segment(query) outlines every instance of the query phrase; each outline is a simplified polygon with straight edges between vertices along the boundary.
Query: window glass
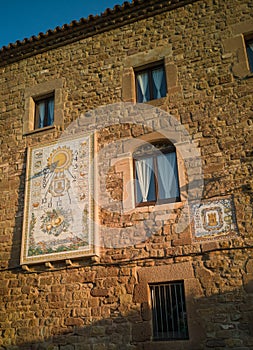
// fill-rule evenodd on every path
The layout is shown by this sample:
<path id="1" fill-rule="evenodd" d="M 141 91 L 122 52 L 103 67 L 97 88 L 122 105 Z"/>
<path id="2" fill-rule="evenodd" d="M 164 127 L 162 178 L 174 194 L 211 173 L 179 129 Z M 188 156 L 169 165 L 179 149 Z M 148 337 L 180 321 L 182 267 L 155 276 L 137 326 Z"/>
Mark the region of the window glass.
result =
<path id="1" fill-rule="evenodd" d="M 175 202 L 180 200 L 180 194 L 177 161 L 175 147 L 168 141 L 166 140 L 155 145 L 150 144 L 146 144 L 136 149 L 133 155 L 134 159 L 135 177 L 135 187 L 136 205 L 162 204 L 168 202 Z"/>
<path id="2" fill-rule="evenodd" d="M 165 68 L 162 67 L 152 70 L 152 75 L 153 93 L 153 97 L 154 99 L 158 99 L 162 97 L 166 96 L 166 82 L 164 69 Z"/>
<path id="3" fill-rule="evenodd" d="M 35 124 L 35 129 L 53 125 L 54 123 L 54 98 L 55 97 L 51 96 L 46 98 L 40 99 L 35 101 L 35 121 L 34 126 Z"/>
<path id="4" fill-rule="evenodd" d="M 137 74 L 137 101 L 140 102 L 146 102 L 150 100 L 151 98 L 150 94 L 148 72 L 145 72 Z"/>
<path id="5" fill-rule="evenodd" d="M 170 152 L 170 153 L 158 155 L 157 157 L 158 175 L 158 180 L 159 198 L 162 199 L 171 198 L 175 198 L 175 199 L 179 197 L 178 178 L 178 174 L 176 160 L 176 156 L 175 152 Z"/>
<path id="6" fill-rule="evenodd" d="M 249 40 L 247 40 L 246 43 L 246 47 L 248 59 L 250 70 L 252 73 L 253 71 L 253 39 Z"/>
<path id="7" fill-rule="evenodd" d="M 146 102 L 150 100 L 162 98 L 162 97 L 166 96 L 166 90 L 167 92 L 166 84 L 166 80 L 164 66 L 160 64 L 160 66 L 151 67 L 141 71 L 136 71 L 136 90 L 137 102 Z"/>
<path id="8" fill-rule="evenodd" d="M 152 156 L 147 158 L 141 159 L 136 161 L 135 163 L 136 179 L 137 180 L 136 185 L 137 185 L 136 190 L 137 201 L 138 203 L 142 202 L 146 202 L 155 201 L 156 197 L 155 196 L 155 184 L 154 165 Z"/>

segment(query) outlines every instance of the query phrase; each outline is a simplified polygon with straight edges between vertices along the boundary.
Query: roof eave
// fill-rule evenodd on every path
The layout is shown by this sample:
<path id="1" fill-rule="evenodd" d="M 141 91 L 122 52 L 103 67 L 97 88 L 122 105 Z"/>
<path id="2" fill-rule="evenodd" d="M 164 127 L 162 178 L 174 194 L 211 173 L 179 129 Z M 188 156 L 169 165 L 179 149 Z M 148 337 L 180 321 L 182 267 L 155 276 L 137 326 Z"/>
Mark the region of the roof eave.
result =
<path id="1" fill-rule="evenodd" d="M 41 33 L 37 36 L 33 36 L 28 39 L 24 39 L 22 42 L 18 41 L 5 47 L 0 50 L 0 67 L 7 65 L 52 49 L 66 45 L 74 42 L 112 29 L 153 16 L 160 13 L 178 8 L 197 1 L 199 0 L 134 0 L 130 3 L 126 1 L 122 6 L 116 5 L 113 10 L 108 9 L 99 16 L 90 16 L 86 19 L 83 18 L 78 21 L 74 21 L 69 24 L 62 27 L 57 27 L 56 29 L 47 31 L 45 34 Z"/>

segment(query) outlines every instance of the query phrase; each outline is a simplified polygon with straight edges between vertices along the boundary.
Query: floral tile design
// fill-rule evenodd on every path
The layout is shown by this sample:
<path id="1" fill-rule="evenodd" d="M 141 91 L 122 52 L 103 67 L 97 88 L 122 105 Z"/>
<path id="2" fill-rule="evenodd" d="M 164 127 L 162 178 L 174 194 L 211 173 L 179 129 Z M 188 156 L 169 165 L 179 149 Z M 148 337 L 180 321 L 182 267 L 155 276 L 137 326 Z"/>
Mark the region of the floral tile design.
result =
<path id="1" fill-rule="evenodd" d="M 191 205 L 192 227 L 193 241 L 204 241 L 211 240 L 224 239 L 233 236 L 237 235 L 237 228 L 236 219 L 233 200 L 232 197 L 225 197 L 223 198 L 217 198 L 204 201 L 200 203 L 194 204 Z"/>

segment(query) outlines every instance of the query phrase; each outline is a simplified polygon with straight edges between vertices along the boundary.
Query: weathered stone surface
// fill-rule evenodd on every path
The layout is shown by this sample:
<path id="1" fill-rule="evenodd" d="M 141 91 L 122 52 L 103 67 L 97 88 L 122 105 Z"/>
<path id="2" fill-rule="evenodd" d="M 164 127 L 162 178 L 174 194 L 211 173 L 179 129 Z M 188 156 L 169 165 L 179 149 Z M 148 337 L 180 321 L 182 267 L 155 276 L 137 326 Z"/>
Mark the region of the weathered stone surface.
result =
<path id="1" fill-rule="evenodd" d="M 107 289 L 97 288 L 95 288 L 91 290 L 91 295 L 94 297 L 103 297 L 108 296 L 109 290 Z"/>
<path id="2" fill-rule="evenodd" d="M 144 323 L 138 323 L 133 325 L 132 332 L 132 338 L 134 342 L 143 342 L 148 341 L 150 340 L 151 332 L 150 324 L 146 322 L 142 322 Z"/>
<path id="3" fill-rule="evenodd" d="M 213 340 L 209 340 L 206 342 L 206 346 L 209 348 L 225 347 L 226 345 L 224 340 L 218 339 L 211 339 Z"/>

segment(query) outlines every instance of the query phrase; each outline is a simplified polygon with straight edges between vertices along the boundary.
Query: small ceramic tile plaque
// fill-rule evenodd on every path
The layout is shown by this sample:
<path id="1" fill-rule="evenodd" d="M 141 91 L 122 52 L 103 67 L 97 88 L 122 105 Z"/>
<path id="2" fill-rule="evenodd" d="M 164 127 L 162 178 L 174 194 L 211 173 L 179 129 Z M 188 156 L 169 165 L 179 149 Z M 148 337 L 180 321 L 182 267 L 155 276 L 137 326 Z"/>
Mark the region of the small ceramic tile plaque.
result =
<path id="1" fill-rule="evenodd" d="M 54 143 L 28 149 L 25 202 L 24 220 L 22 241 L 21 264 L 25 264 L 43 261 L 49 261 L 86 255 L 90 255 L 94 253 L 93 211 L 91 194 L 93 186 L 93 179 L 91 166 L 93 153 L 93 142 L 91 136 L 81 136 L 83 137 L 68 139 L 60 139 Z"/>
<path id="2" fill-rule="evenodd" d="M 203 241 L 220 239 L 237 235 L 237 230 L 236 219 L 233 201 L 232 197 L 224 197 L 222 198 L 217 198 L 204 201 L 200 203 L 191 204 L 192 226 L 193 241 Z"/>

